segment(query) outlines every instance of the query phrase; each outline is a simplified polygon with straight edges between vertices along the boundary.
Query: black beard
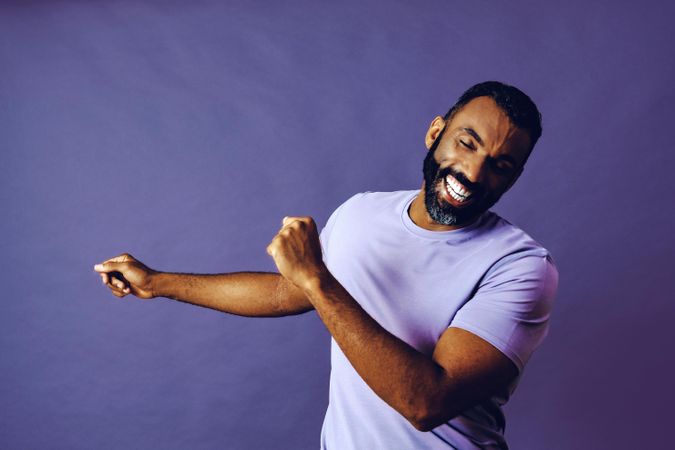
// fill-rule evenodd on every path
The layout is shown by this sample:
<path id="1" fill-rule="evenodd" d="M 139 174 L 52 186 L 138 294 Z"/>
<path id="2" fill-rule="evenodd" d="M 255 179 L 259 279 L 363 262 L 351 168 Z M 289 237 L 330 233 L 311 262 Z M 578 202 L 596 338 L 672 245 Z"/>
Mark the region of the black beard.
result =
<path id="1" fill-rule="evenodd" d="M 434 156 L 444 130 L 439 135 L 425 157 L 423 169 L 425 184 L 425 206 L 431 218 L 437 223 L 452 226 L 465 225 L 470 223 L 481 215 L 495 204 L 501 196 L 489 192 L 480 184 L 470 182 L 465 175 L 449 167 L 441 169 Z M 439 197 L 439 187 L 444 190 L 445 177 L 450 174 L 471 191 L 474 198 L 471 204 L 461 208 L 455 207 Z"/>

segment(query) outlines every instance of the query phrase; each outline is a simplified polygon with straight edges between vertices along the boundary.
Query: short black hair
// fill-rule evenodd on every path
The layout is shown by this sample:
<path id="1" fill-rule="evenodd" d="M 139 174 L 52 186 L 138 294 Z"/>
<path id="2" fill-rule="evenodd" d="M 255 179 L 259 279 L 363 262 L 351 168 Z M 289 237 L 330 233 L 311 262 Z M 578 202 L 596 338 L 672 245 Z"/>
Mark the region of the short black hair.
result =
<path id="1" fill-rule="evenodd" d="M 493 99 L 498 106 L 505 112 L 514 125 L 528 132 L 531 140 L 530 152 L 542 134 L 542 117 L 537 107 L 530 97 L 516 87 L 497 81 L 486 81 L 473 86 L 464 92 L 446 114 L 443 118 L 447 121 L 472 99 L 483 96 L 487 96 Z"/>

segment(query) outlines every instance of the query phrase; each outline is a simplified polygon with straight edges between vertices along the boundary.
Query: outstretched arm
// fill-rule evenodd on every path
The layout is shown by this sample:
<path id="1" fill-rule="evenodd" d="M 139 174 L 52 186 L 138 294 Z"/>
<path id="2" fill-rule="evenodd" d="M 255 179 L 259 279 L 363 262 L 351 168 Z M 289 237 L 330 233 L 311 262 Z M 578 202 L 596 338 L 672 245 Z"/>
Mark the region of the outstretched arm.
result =
<path id="1" fill-rule="evenodd" d="M 301 314 L 314 308 L 302 291 L 278 273 L 254 272 L 245 272 L 218 274 L 194 274 L 159 272 L 149 268 L 129 254 L 125 253 L 97 265 L 93 268 L 100 274 L 104 284 L 109 287 L 114 295 L 121 297 L 132 294 L 140 298 L 149 299 L 157 297 L 166 297 L 195 305 L 242 316 L 261 317 L 274 317 Z"/>

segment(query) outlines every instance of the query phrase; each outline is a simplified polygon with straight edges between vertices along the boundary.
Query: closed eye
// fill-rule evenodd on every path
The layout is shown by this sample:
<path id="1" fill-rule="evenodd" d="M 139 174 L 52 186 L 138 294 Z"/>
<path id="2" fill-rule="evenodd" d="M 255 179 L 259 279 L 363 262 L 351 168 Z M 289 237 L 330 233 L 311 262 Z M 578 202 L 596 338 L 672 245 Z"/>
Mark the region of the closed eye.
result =
<path id="1" fill-rule="evenodd" d="M 497 160 L 493 165 L 495 169 L 497 172 L 502 174 L 506 174 L 513 171 L 514 167 L 511 163 L 505 161 L 501 161 Z"/>
<path id="2" fill-rule="evenodd" d="M 465 147 L 469 149 L 473 150 L 473 146 L 466 142 L 460 139 L 459 142 Z"/>

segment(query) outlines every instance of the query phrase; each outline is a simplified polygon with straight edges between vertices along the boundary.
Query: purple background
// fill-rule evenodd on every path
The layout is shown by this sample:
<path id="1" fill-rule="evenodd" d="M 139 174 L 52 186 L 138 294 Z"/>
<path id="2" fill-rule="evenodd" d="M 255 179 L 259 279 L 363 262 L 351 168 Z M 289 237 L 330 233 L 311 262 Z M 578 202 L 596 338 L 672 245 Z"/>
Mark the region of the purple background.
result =
<path id="1" fill-rule="evenodd" d="M 674 158 L 673 142 L 674 8 L 670 2 L 574 2 L 556 6 L 539 2 L 240 2 L 1 2 L 0 7 L 0 125 L 2 296 L 0 319 L 0 448 L 106 449 L 141 448 L 186 449 L 317 448 L 328 393 L 329 335 L 315 313 L 280 319 L 247 319 L 168 300 L 117 299 L 102 287 L 92 265 L 126 250 L 157 270 L 205 273 L 276 269 L 264 250 L 286 215 L 312 215 L 320 226 L 342 201 L 359 191 L 420 188 L 424 132 L 435 114 L 443 114 L 465 88 L 479 81 L 498 79 L 521 87 L 540 105 L 545 131 L 522 178 L 495 209 L 549 248 L 557 262 L 562 279 L 549 337 L 534 355 L 507 409 L 507 438 L 513 449 L 664 448 L 670 440 L 675 371 L 672 287 Z"/>

